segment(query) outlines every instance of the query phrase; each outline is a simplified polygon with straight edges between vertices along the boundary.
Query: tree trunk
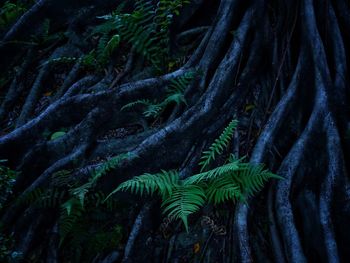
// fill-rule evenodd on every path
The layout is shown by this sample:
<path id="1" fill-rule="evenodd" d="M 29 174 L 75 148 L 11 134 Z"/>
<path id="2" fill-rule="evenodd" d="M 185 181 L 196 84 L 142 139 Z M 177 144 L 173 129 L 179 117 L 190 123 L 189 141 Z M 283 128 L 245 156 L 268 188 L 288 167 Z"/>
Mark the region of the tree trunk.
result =
<path id="1" fill-rule="evenodd" d="M 170 29 L 171 49 L 176 54 L 186 42 L 191 44 L 179 68 L 157 75 L 149 75 L 142 57 L 131 48 L 120 51 L 102 71 L 84 69 L 79 60 L 67 65 L 51 65 L 50 60 L 63 57 L 82 57 L 90 52 L 93 44 L 86 41 L 87 29 L 97 24 L 95 17 L 110 13 L 121 1 L 52 1 L 39 0 L 3 32 L 0 44 L 1 68 L 6 81 L 1 90 L 0 120 L 2 129 L 0 140 L 0 159 L 7 159 L 10 167 L 19 171 L 12 194 L 1 213 L 5 234 L 13 233 L 15 243 L 10 249 L 28 261 L 65 262 L 76 259 L 67 257 L 91 254 L 92 262 L 346 262 L 350 257 L 349 246 L 350 192 L 346 161 L 349 149 L 348 72 L 347 68 L 350 25 L 350 8 L 347 0 L 299 0 L 295 1 L 229 0 L 216 1 L 192 0 L 174 19 Z M 197 171 L 199 158 L 232 118 L 239 119 L 239 127 L 229 151 L 237 156 L 247 156 L 252 164 L 264 163 L 274 172 L 285 179 L 268 183 L 264 190 L 244 203 L 209 206 L 190 218 L 190 234 L 177 222 L 162 222 L 158 200 L 154 196 L 143 200 L 124 194 L 117 197 L 118 209 L 104 214 L 106 218 L 90 224 L 122 224 L 122 237 L 117 247 L 99 251 L 91 250 L 82 229 L 81 251 L 69 252 L 74 246 L 74 238 L 60 245 L 58 231 L 60 206 L 38 206 L 36 202 L 21 202 L 39 189 L 54 189 L 57 172 L 70 170 L 69 186 L 87 181 L 92 170 L 109 157 L 128 152 L 131 156 L 99 180 L 95 190 L 108 194 L 122 182 L 142 173 L 179 168 L 181 176 L 186 177 Z M 168 83 L 192 71 L 200 72 L 185 90 L 186 105 L 167 108 L 161 117 L 151 122 L 138 114 L 124 112 L 122 106 L 139 99 L 156 99 L 162 96 Z M 45 47 L 29 44 L 32 35 L 38 36 L 45 19 L 50 19 L 51 31 L 65 31 L 67 36 Z M 58 139 L 49 138 L 56 131 L 64 131 Z M 96 210 L 85 210 L 91 218 Z"/>

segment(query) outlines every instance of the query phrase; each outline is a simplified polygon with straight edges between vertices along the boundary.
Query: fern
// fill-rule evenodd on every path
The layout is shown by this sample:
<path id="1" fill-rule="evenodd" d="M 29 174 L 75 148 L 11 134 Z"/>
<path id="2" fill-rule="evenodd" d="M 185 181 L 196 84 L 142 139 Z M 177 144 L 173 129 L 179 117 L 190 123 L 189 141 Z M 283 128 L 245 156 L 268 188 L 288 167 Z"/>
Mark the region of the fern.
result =
<path id="1" fill-rule="evenodd" d="M 143 113 L 144 116 L 150 118 L 157 118 L 162 113 L 164 106 L 164 104 L 152 104 L 147 107 Z"/>
<path id="2" fill-rule="evenodd" d="M 225 176 L 221 177 L 211 181 L 210 185 L 206 191 L 206 195 L 207 195 L 209 201 L 215 204 L 219 204 L 231 200 L 233 201 L 244 200 L 244 196 L 242 194 L 240 186 L 233 180 L 231 176 Z"/>
<path id="3" fill-rule="evenodd" d="M 74 198 L 71 198 L 63 204 L 62 203 L 61 213 L 59 221 L 59 223 L 60 247 L 62 244 L 66 237 L 72 230 L 74 226 L 74 225 L 82 215 L 84 210 L 84 209 L 83 205 L 82 207 L 80 201 Z"/>
<path id="4" fill-rule="evenodd" d="M 81 244 L 86 240 L 83 239 L 89 240 L 90 237 L 84 235 L 80 235 L 79 231 L 80 227 L 83 222 L 92 223 L 85 216 L 94 216 L 96 222 L 96 218 L 102 216 L 102 210 L 96 211 L 97 207 L 98 208 L 108 209 L 106 211 L 114 212 L 119 209 L 119 204 L 115 200 L 111 198 L 105 201 L 106 197 L 104 193 L 98 192 L 91 193 L 85 198 L 87 202 L 82 204 L 81 200 L 80 200 L 74 196 L 69 199 L 65 202 L 61 204 L 61 211 L 59 220 L 59 224 L 60 246 L 64 243 L 68 236 L 72 239 L 69 243 L 75 248 L 80 248 Z M 100 219 L 101 222 L 106 220 L 105 216 Z M 94 211 L 94 214 L 89 212 Z M 87 233 L 84 230 L 83 233 Z"/>
<path id="5" fill-rule="evenodd" d="M 115 211 L 121 205 L 113 198 L 107 198 L 106 194 L 100 191 L 98 192 L 94 192 L 89 195 L 89 200 L 93 205 L 95 207 L 104 207 L 109 211 Z"/>
<path id="6" fill-rule="evenodd" d="M 117 33 L 116 35 L 113 35 L 107 43 L 107 44 L 104 51 L 104 55 L 106 56 L 106 55 L 110 56 L 119 45 L 120 41 L 120 37 Z"/>
<path id="7" fill-rule="evenodd" d="M 80 202 L 82 207 L 84 207 L 84 202 L 86 194 L 92 189 L 100 178 L 112 170 L 119 166 L 122 161 L 133 156 L 130 152 L 125 154 L 121 154 L 117 156 L 110 159 L 102 164 L 96 169 L 92 172 L 91 177 L 88 182 L 79 187 L 70 190 L 71 195 L 78 199 Z"/>
<path id="8" fill-rule="evenodd" d="M 120 37 L 117 33 L 111 37 L 108 36 L 108 34 L 103 34 L 99 40 L 99 41 L 96 53 L 96 59 L 101 65 L 105 65 L 108 61 L 108 60 L 119 45 L 120 41 Z"/>
<path id="9" fill-rule="evenodd" d="M 18 200 L 19 203 L 28 204 L 32 204 L 34 205 L 38 208 L 44 209 L 49 208 L 55 208 L 60 207 L 61 203 L 65 200 L 65 198 L 67 195 L 67 191 L 56 188 L 49 189 L 37 188 L 32 191 L 26 194 L 25 196 Z"/>
<path id="10" fill-rule="evenodd" d="M 163 213 L 170 217 L 182 220 L 187 232 L 188 230 L 188 216 L 198 211 L 207 202 L 215 204 L 220 204 L 229 201 L 244 201 L 248 197 L 262 189 L 266 181 L 270 179 L 280 179 L 282 178 L 264 169 L 261 165 L 253 165 L 243 162 L 243 158 L 236 160 L 232 154 L 225 164 L 205 172 L 201 172 L 183 180 L 179 178 L 179 173 L 176 171 L 162 171 L 156 174 L 151 174 L 147 173 L 129 180 L 121 184 L 107 196 L 106 201 L 112 195 L 119 191 L 129 191 L 134 194 L 144 195 L 145 194 L 151 195 L 157 193 L 162 199 L 162 205 Z M 221 154 L 228 143 L 237 124 L 237 121 L 233 120 L 220 136 L 213 144 L 200 163 L 205 169 L 217 154 Z"/>
<path id="11" fill-rule="evenodd" d="M 190 72 L 186 72 L 184 75 L 174 79 L 170 81 L 169 85 L 167 90 L 169 94 L 184 93 L 187 86 L 188 87 L 190 85 L 196 75 L 196 72 L 194 71 L 188 71 Z"/>
<path id="12" fill-rule="evenodd" d="M 233 135 L 235 129 L 236 129 L 238 122 L 237 120 L 232 120 L 226 128 L 225 128 L 223 132 L 214 142 L 210 147 L 208 151 L 204 151 L 200 161 L 199 165 L 201 165 L 201 171 L 203 171 L 208 168 L 208 167 L 213 160 L 215 160 L 216 155 L 220 155 L 228 145 Z"/>
<path id="13" fill-rule="evenodd" d="M 196 184 L 206 182 L 210 180 L 214 180 L 223 175 L 223 174 L 232 173 L 240 170 L 241 169 L 241 165 L 240 163 L 241 159 L 240 159 L 228 163 L 208 171 L 197 174 L 190 177 L 185 180 L 185 184 Z"/>
<path id="14" fill-rule="evenodd" d="M 10 1 L 6 1 L 0 9 L 0 28 L 1 30 L 5 28 L 14 22 L 15 22 L 16 19 L 26 11 L 26 9 L 23 5 L 19 4 L 11 3 Z"/>
<path id="15" fill-rule="evenodd" d="M 133 102 L 132 102 L 125 105 L 121 108 L 122 112 L 124 110 L 128 110 L 133 108 L 139 105 L 144 106 L 149 106 L 153 104 L 148 100 L 138 100 Z"/>
<path id="16" fill-rule="evenodd" d="M 41 208 L 50 208 L 59 207 L 61 203 L 66 195 L 66 191 L 63 191 L 59 189 L 57 189 L 53 188 L 55 189 L 46 190 L 40 197 L 37 201 L 37 205 Z"/>
<path id="17" fill-rule="evenodd" d="M 195 185 L 180 185 L 182 186 L 177 186 L 173 189 L 171 194 L 166 198 L 162 201 L 163 212 L 167 214 L 169 217 L 173 217 L 176 219 L 181 219 L 184 225 L 187 232 L 188 232 L 188 216 L 200 210 L 200 208 L 204 205 L 206 197 L 203 188 L 199 186 Z"/>
<path id="18" fill-rule="evenodd" d="M 240 185 L 243 193 L 247 196 L 250 196 L 259 191 L 270 178 L 281 179 L 283 178 L 279 176 L 274 174 L 267 170 L 264 170 L 264 167 L 261 165 L 247 165 L 237 174 L 233 174 L 236 175 L 236 179 Z"/>
<path id="19" fill-rule="evenodd" d="M 179 105 L 183 103 L 187 104 L 183 93 L 188 85 L 192 82 L 195 75 L 194 72 L 187 72 L 182 76 L 171 80 L 167 88 L 167 96 L 164 100 L 159 103 L 154 102 L 154 103 L 148 100 L 138 100 L 127 104 L 122 107 L 121 110 L 130 110 L 135 107 L 140 106 L 144 109 L 143 111 L 143 115 L 148 118 L 155 118 L 159 117 L 162 113 L 169 105 L 174 104 Z"/>
<path id="20" fill-rule="evenodd" d="M 49 37 L 50 27 L 50 21 L 49 19 L 45 19 L 42 25 L 41 33 L 40 34 L 39 38 L 43 40 L 44 43 Z"/>
<path id="21" fill-rule="evenodd" d="M 38 188 L 27 194 L 21 202 L 29 203 L 33 203 L 39 208 L 60 208 L 59 226 L 60 246 L 64 243 L 68 235 L 73 237 L 74 242 L 74 235 L 79 227 L 78 223 L 79 223 L 85 212 L 86 208 L 94 207 L 95 208 L 105 206 L 103 207 L 110 211 L 115 211 L 118 206 L 117 202 L 112 199 L 106 200 L 105 194 L 98 192 L 91 193 L 91 190 L 102 176 L 119 166 L 123 160 L 135 156 L 127 152 L 126 154 L 121 154 L 108 160 L 94 169 L 88 182 L 81 186 L 72 188 L 68 191 L 62 190 L 63 186 L 71 186 L 71 171 L 61 171 L 54 174 L 53 179 L 54 186 L 60 188 L 44 189 Z M 74 244 L 75 248 L 79 249 L 79 243 L 77 239 L 77 244 Z M 78 240 L 82 241 L 81 236 Z"/>
<path id="22" fill-rule="evenodd" d="M 2 163 L 6 163 L 6 160 L 0 160 L 0 211 L 7 200 L 12 193 L 12 189 L 14 185 L 18 173 L 15 171 L 6 166 L 2 165 Z"/>
<path id="23" fill-rule="evenodd" d="M 245 201 L 247 197 L 251 196 L 262 189 L 264 185 L 264 183 L 273 178 L 278 179 L 282 178 L 266 170 L 264 170 L 262 166 L 255 166 L 242 163 L 239 169 L 235 171 L 222 174 L 218 177 L 209 179 L 207 194 L 209 202 L 216 204 L 224 202 L 230 200 L 235 202 L 238 201 Z"/>
<path id="24" fill-rule="evenodd" d="M 163 200 L 162 204 L 163 212 L 176 219 L 181 219 L 185 226 L 186 230 L 188 230 L 187 216 L 199 210 L 205 201 L 205 194 L 203 189 L 196 185 L 184 185 L 181 179 L 179 179 L 179 175 L 177 171 L 162 171 L 157 174 L 143 174 L 123 183 L 108 196 L 107 199 L 112 195 L 119 191 L 130 191 L 131 193 L 143 195 L 157 193 L 161 196 Z"/>
<path id="25" fill-rule="evenodd" d="M 72 171 L 70 170 L 61 170 L 53 174 L 52 179 L 52 184 L 57 187 L 61 188 L 63 187 L 72 186 L 73 183 L 74 185 L 74 180 L 71 179 L 75 179 L 72 176 Z"/>
<path id="26" fill-rule="evenodd" d="M 94 27 L 88 37 L 90 37 L 98 35 L 107 35 L 114 31 L 116 27 L 115 21 L 111 19 L 114 17 L 112 15 L 109 15 L 105 16 L 101 16 L 97 18 L 104 19 L 105 21 L 105 22 L 101 24 Z"/>
<path id="27" fill-rule="evenodd" d="M 93 31 L 91 35 L 101 34 L 98 50 L 97 54 L 101 55 L 107 46 L 107 38 L 112 34 L 114 34 L 109 42 L 118 36 L 118 41 L 123 41 L 130 44 L 133 50 L 145 57 L 149 61 L 157 68 L 160 68 L 163 60 L 169 56 L 169 29 L 173 16 L 178 14 L 183 5 L 189 3 L 189 1 L 176 0 L 174 1 L 168 1 L 160 0 L 156 5 L 152 1 L 140 0 L 136 0 L 133 12 L 129 13 L 122 13 L 123 7 L 118 7 L 118 10 L 112 14 L 98 17 L 105 20 L 105 23 L 96 27 Z"/>
<path id="28" fill-rule="evenodd" d="M 163 171 L 163 170 L 159 173 L 155 174 L 151 174 L 147 173 L 136 177 L 119 185 L 115 190 L 108 195 L 106 199 L 107 199 L 112 195 L 119 191 L 130 191 L 131 193 L 140 194 L 141 196 L 146 193 L 147 194 L 152 194 L 157 192 L 164 198 L 171 195 L 174 188 L 179 186 L 179 176 L 177 171 Z"/>
<path id="29" fill-rule="evenodd" d="M 101 69 L 101 68 L 97 60 L 96 59 L 96 52 L 94 49 L 87 54 L 82 57 L 81 60 L 82 65 L 86 67 L 88 69 Z"/>
<path id="30" fill-rule="evenodd" d="M 95 216 L 97 213 L 101 215 L 102 211 L 90 210 L 76 220 L 74 222 L 71 231 L 67 233 L 64 243 L 61 244 L 61 248 L 70 259 L 67 261 L 76 262 L 93 262 L 93 261 L 97 254 L 112 251 L 119 245 L 122 240 L 123 234 L 123 230 L 120 225 L 113 223 L 105 223 L 108 218 L 107 216 L 102 217 L 103 221 L 99 219 L 96 220 Z"/>

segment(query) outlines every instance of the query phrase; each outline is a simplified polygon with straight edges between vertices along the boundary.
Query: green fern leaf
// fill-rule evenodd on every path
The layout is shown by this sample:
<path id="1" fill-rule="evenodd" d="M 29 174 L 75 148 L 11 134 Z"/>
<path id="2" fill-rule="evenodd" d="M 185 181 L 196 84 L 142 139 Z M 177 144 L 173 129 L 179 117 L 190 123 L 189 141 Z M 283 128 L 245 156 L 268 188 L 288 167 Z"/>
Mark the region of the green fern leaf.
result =
<path id="1" fill-rule="evenodd" d="M 173 188 L 179 184 L 179 176 L 177 171 L 166 171 L 162 170 L 160 173 L 154 174 L 149 174 L 147 173 L 133 178 L 121 184 L 113 191 L 108 195 L 106 199 L 107 199 L 112 195 L 119 191 L 130 191 L 131 193 L 143 195 L 144 194 L 153 194 L 157 192 L 164 198 L 172 194 Z"/>
<path id="2" fill-rule="evenodd" d="M 209 202 L 211 202 L 215 204 L 218 204 L 223 203 L 229 200 L 235 201 L 240 200 L 244 200 L 241 189 L 240 185 L 231 178 L 230 175 L 226 175 L 228 176 L 219 177 L 214 180 L 213 180 L 208 184 L 208 188 L 206 192 Z"/>
<path id="3" fill-rule="evenodd" d="M 163 61 L 169 56 L 169 30 L 173 15 L 178 14 L 180 9 L 187 1 L 176 0 L 174 1 L 159 1 L 157 5 L 153 1 L 137 0 L 135 2 L 134 9 L 130 14 L 126 13 L 121 13 L 122 8 L 110 15 L 98 17 L 105 20 L 105 23 L 97 27 L 92 31 L 91 36 L 97 34 L 108 35 L 116 31 L 122 41 L 124 41 L 132 45 L 133 49 L 151 63 L 158 69 L 160 69 Z M 102 42 L 99 49 L 102 50 Z"/>
<path id="4" fill-rule="evenodd" d="M 119 46 L 120 40 L 120 35 L 116 34 L 115 36 L 114 34 L 108 42 L 105 49 L 105 52 L 109 54 L 108 55 L 112 54 L 117 47 Z"/>
<path id="5" fill-rule="evenodd" d="M 129 110 L 139 105 L 145 106 L 149 106 L 153 104 L 148 100 L 138 100 L 133 102 L 132 102 L 125 105 L 121 108 L 122 112 L 124 110 Z"/>
<path id="6" fill-rule="evenodd" d="M 240 163 L 241 159 L 239 159 L 218 167 L 211 170 L 194 175 L 186 179 L 185 178 L 184 184 L 196 184 L 206 182 L 217 179 L 219 177 L 229 173 L 233 173 L 240 170 L 241 168 Z"/>
<path id="7" fill-rule="evenodd" d="M 182 185 L 174 188 L 172 192 L 168 197 L 163 200 L 162 204 L 163 212 L 167 214 L 170 217 L 177 219 L 181 219 L 183 222 L 187 232 L 188 232 L 188 216 L 193 213 L 197 212 L 204 205 L 206 197 L 205 196 L 204 190 L 200 187 L 196 185 Z"/>
<path id="8" fill-rule="evenodd" d="M 257 192 L 261 190 L 266 182 L 270 179 L 274 178 L 275 179 L 283 179 L 283 178 L 264 169 L 262 165 L 245 165 L 238 174 L 234 174 L 235 178 L 239 183 L 241 186 L 243 194 L 247 196 L 250 196 Z"/>
<path id="9" fill-rule="evenodd" d="M 164 106 L 164 104 L 151 104 L 153 105 L 149 105 L 143 113 L 144 116 L 149 118 L 151 117 L 155 118 L 159 116 L 163 110 Z"/>
<path id="10" fill-rule="evenodd" d="M 59 228 L 60 242 L 59 246 L 61 246 L 67 235 L 71 232 L 74 227 L 75 224 L 82 215 L 84 209 L 80 204 L 79 200 L 75 199 L 76 198 L 72 198 L 65 202 L 62 206 L 59 222 Z"/>
<path id="11" fill-rule="evenodd" d="M 223 151 L 228 145 L 238 124 L 238 120 L 232 120 L 219 137 L 219 138 L 215 140 L 213 144 L 210 147 L 208 151 L 204 151 L 202 155 L 201 160 L 199 164 L 201 167 L 201 172 L 207 169 L 210 164 L 213 160 L 215 160 L 216 155 L 220 155 Z"/>
<path id="12" fill-rule="evenodd" d="M 78 199 L 82 207 L 84 207 L 85 197 L 90 190 L 94 187 L 99 179 L 106 174 L 120 165 L 121 162 L 126 159 L 133 157 L 135 157 L 134 155 L 130 153 L 125 153 L 127 154 L 121 154 L 117 156 L 110 159 L 104 163 L 102 164 L 96 169 L 92 172 L 92 175 L 89 181 L 81 186 L 70 190 L 71 195 Z"/>

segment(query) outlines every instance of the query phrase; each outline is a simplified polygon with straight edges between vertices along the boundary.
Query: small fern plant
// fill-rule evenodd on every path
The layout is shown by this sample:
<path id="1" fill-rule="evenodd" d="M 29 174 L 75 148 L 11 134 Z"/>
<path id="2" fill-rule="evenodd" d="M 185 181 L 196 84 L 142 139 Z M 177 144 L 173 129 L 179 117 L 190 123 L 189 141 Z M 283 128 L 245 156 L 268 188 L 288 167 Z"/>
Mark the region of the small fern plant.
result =
<path id="1" fill-rule="evenodd" d="M 140 106 L 143 111 L 143 115 L 147 118 L 156 118 L 160 116 L 169 105 L 174 105 L 187 104 L 184 95 L 185 89 L 190 85 L 193 80 L 195 76 L 195 72 L 190 71 L 186 73 L 182 76 L 175 79 L 171 80 L 167 87 L 166 92 L 166 97 L 160 102 L 152 101 L 145 99 L 134 101 L 123 106 L 120 110 L 130 110 Z"/>
<path id="2" fill-rule="evenodd" d="M 7 27 L 11 24 L 15 22 L 16 19 L 26 11 L 26 7 L 20 4 L 14 3 L 13 3 L 10 1 L 6 1 L 0 9 L 0 30 L 2 30 Z"/>
<path id="3" fill-rule="evenodd" d="M 92 172 L 88 182 L 76 188 L 71 189 L 70 192 L 71 196 L 75 199 L 79 200 L 81 207 L 84 207 L 84 203 L 85 197 L 89 191 L 93 189 L 99 179 L 106 174 L 120 165 L 121 162 L 126 159 L 133 157 L 132 153 L 124 153 L 126 154 L 121 154 L 111 158 L 107 161 L 102 164 L 96 169 Z M 67 211 L 68 213 L 68 208 Z"/>
<path id="4" fill-rule="evenodd" d="M 164 59 L 169 56 L 169 29 L 174 15 L 179 15 L 180 9 L 190 1 L 186 0 L 160 0 L 156 2 L 147 0 L 135 0 L 134 10 L 130 13 L 122 13 L 124 5 L 119 6 L 117 10 L 111 14 L 99 17 L 106 21 L 97 27 L 92 31 L 91 35 L 100 35 L 100 37 L 96 52 L 97 61 L 105 62 L 114 50 L 118 47 L 120 42 L 128 43 L 136 53 L 141 55 L 154 66 L 159 69 Z"/>
<path id="5" fill-rule="evenodd" d="M 5 204 L 7 199 L 12 195 L 12 189 L 14 185 L 16 178 L 18 174 L 16 171 L 12 170 L 3 164 L 7 162 L 6 160 L 0 160 L 0 212 L 2 209 L 4 204 Z"/>
<path id="6" fill-rule="evenodd" d="M 116 201 L 112 199 L 105 201 L 106 197 L 105 193 L 93 191 L 97 183 L 100 178 L 112 170 L 117 168 L 126 159 L 135 157 L 135 155 L 128 153 L 124 153 L 113 157 L 99 165 L 91 171 L 91 175 L 87 182 L 80 186 L 78 186 L 72 178 L 72 172 L 67 170 L 60 171 L 54 174 L 52 182 L 54 184 L 54 188 L 45 189 L 39 188 L 29 193 L 20 201 L 26 203 L 35 204 L 37 208 L 45 209 L 50 208 L 60 208 L 60 215 L 58 221 L 60 241 L 60 246 L 64 244 L 67 236 L 74 232 L 76 225 L 86 213 L 87 209 L 102 207 L 110 211 L 116 210 Z M 2 167 L 0 164 L 0 173 Z"/>
<path id="7" fill-rule="evenodd" d="M 237 120 L 232 120 L 219 137 L 213 143 L 209 148 L 207 151 L 204 151 L 200 161 L 199 164 L 201 167 L 201 171 L 202 171 L 206 170 L 211 162 L 215 160 L 215 156 L 221 154 L 228 145 L 233 135 L 235 129 L 237 128 L 238 122 Z"/>
<path id="8" fill-rule="evenodd" d="M 246 198 L 261 190 L 266 182 L 271 178 L 280 179 L 281 177 L 270 172 L 261 165 L 252 165 L 243 161 L 243 159 L 236 159 L 232 154 L 224 164 L 215 168 L 208 170 L 209 165 L 213 162 L 218 154 L 222 154 L 224 149 L 228 144 L 237 125 L 237 121 L 233 120 L 225 129 L 221 135 L 214 142 L 208 150 L 204 152 L 200 162 L 201 172 L 185 179 L 180 179 L 179 172 L 174 170 L 170 171 L 162 171 L 156 174 L 145 174 L 138 176 L 119 185 L 115 190 L 111 192 L 107 198 L 119 191 L 129 191 L 134 194 L 145 195 L 157 194 L 161 197 L 163 213 L 175 219 L 181 219 L 187 232 L 188 232 L 188 216 L 200 210 L 205 203 L 220 204 L 229 201 L 237 202 L 246 200 Z"/>

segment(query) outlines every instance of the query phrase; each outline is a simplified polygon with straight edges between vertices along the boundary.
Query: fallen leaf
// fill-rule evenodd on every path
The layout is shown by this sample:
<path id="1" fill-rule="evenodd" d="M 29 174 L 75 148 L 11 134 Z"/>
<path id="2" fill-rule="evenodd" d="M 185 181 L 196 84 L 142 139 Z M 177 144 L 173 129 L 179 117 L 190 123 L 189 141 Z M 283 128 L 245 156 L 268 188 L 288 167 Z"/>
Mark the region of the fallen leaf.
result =
<path id="1" fill-rule="evenodd" d="M 255 108 L 255 105 L 253 104 L 248 104 L 250 105 L 246 105 L 245 110 L 245 112 L 247 112 Z"/>
<path id="2" fill-rule="evenodd" d="M 198 243 L 194 244 L 193 250 L 196 255 L 200 250 L 200 245 L 201 244 Z"/>

